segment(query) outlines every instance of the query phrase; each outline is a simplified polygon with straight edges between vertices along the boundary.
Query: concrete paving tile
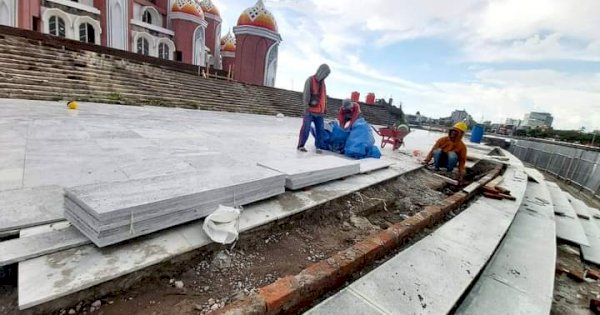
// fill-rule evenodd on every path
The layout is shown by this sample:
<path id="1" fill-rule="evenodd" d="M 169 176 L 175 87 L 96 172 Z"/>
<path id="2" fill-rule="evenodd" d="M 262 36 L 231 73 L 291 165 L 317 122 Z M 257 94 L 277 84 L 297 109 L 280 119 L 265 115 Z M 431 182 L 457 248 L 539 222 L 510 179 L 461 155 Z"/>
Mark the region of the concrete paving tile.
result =
<path id="1" fill-rule="evenodd" d="M 63 204 L 63 189 L 58 186 L 41 187 L 21 189 L 4 191 L 0 191 L 0 231 L 13 230 L 58 221 L 64 219 L 63 214 L 64 209 Z"/>
<path id="2" fill-rule="evenodd" d="M 385 314 L 370 304 L 360 296 L 355 294 L 352 290 L 344 289 L 338 293 L 337 298 L 329 298 L 303 314 L 308 315 L 319 315 L 342 314 L 364 315 L 381 314 Z"/>

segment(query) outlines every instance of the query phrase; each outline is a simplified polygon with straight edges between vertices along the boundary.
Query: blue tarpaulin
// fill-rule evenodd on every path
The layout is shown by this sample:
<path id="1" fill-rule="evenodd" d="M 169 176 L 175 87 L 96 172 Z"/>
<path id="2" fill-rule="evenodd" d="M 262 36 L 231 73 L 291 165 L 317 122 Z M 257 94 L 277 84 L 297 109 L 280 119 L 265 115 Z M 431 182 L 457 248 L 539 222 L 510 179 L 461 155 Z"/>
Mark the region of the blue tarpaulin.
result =
<path id="1" fill-rule="evenodd" d="M 374 145 L 375 141 L 370 126 L 364 118 L 359 118 L 354 123 L 350 131 L 344 129 L 335 121 L 329 122 L 324 131 L 322 138 L 322 144 L 316 146 L 320 149 L 327 150 L 345 155 L 352 158 L 361 159 L 370 157 L 375 158 L 381 158 L 381 153 L 378 147 Z M 311 127 L 311 133 L 315 136 L 315 129 Z"/>
<path id="2" fill-rule="evenodd" d="M 377 158 L 381 158 L 381 153 L 375 145 L 375 140 L 372 134 L 372 131 L 369 124 L 361 117 L 354 122 L 345 144 L 344 151 L 345 155 L 356 159 L 360 159 L 370 157 Z"/>

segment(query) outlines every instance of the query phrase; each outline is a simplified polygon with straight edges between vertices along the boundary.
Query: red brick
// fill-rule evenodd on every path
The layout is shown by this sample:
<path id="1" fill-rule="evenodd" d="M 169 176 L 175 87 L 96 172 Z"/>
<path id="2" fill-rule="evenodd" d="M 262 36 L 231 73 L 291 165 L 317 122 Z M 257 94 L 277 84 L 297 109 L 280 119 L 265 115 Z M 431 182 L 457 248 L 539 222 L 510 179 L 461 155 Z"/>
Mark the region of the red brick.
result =
<path id="1" fill-rule="evenodd" d="M 599 272 L 596 270 L 592 269 L 588 269 L 587 274 L 586 272 L 586 277 L 595 280 L 600 280 L 600 272 Z"/>
<path id="2" fill-rule="evenodd" d="M 338 274 L 343 277 L 348 276 L 361 269 L 364 264 L 363 254 L 351 247 L 351 248 L 345 250 L 337 253 L 331 257 L 331 261 L 332 259 L 338 267 Z"/>
<path id="3" fill-rule="evenodd" d="M 384 246 L 386 250 L 391 250 L 395 248 L 399 243 L 399 239 L 398 235 L 394 230 L 394 229 L 389 228 L 385 230 L 378 233 L 371 237 L 375 240 Z"/>
<path id="4" fill-rule="evenodd" d="M 296 286 L 294 277 L 289 276 L 279 279 L 275 282 L 265 287 L 259 289 L 259 294 L 264 300 L 266 304 L 266 309 L 268 314 L 277 313 L 281 312 L 286 304 L 288 304 L 296 292 Z"/>
<path id="5" fill-rule="evenodd" d="M 579 271 L 569 270 L 567 272 L 567 276 L 572 279 L 578 282 L 583 282 L 584 280 L 584 276 L 583 272 Z"/>
<path id="6" fill-rule="evenodd" d="M 353 247 L 354 249 L 362 253 L 363 257 L 362 258 L 365 263 L 370 263 L 375 260 L 381 257 L 385 254 L 385 247 L 381 245 L 376 243 L 369 239 L 358 242 Z"/>
<path id="7" fill-rule="evenodd" d="M 245 315 L 266 314 L 266 304 L 260 295 L 253 295 L 243 300 L 235 302 L 231 304 L 227 305 L 223 308 L 209 313 L 212 315 Z"/>
<path id="8" fill-rule="evenodd" d="M 589 307 L 592 312 L 597 315 L 600 315 L 600 300 L 596 298 L 592 298 L 590 301 L 590 303 Z"/>

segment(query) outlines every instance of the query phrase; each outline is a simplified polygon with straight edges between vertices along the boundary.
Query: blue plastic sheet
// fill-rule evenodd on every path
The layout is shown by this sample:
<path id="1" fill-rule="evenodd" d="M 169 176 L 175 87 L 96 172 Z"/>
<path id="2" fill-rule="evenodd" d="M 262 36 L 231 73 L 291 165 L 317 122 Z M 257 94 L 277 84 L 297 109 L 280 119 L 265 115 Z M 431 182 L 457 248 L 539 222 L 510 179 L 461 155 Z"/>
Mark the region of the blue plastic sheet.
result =
<path id="1" fill-rule="evenodd" d="M 354 123 L 346 141 L 344 149 L 344 154 L 349 157 L 357 159 L 361 159 L 370 157 L 377 158 L 381 158 L 381 153 L 375 145 L 375 141 L 369 124 L 363 118 L 359 118 Z"/>
<path id="2" fill-rule="evenodd" d="M 378 147 L 374 145 L 375 141 L 370 126 L 364 118 L 359 118 L 354 123 L 350 131 L 344 129 L 335 121 L 329 122 L 324 131 L 322 137 L 322 143 L 317 145 L 317 148 L 343 154 L 349 157 L 357 159 L 361 159 L 370 157 L 375 158 L 381 158 L 381 153 Z M 310 131 L 314 137 L 316 133 L 314 126 Z"/>
<path id="3" fill-rule="evenodd" d="M 343 153 L 344 148 L 345 146 L 346 140 L 350 132 L 343 129 L 339 125 L 336 121 L 331 121 L 325 128 L 324 133 L 321 138 L 322 138 L 322 143 L 319 145 L 317 145 L 317 148 L 330 151 L 339 153 Z M 311 126 L 311 131 L 312 135 L 316 138 L 315 134 L 316 134 L 315 128 Z"/>

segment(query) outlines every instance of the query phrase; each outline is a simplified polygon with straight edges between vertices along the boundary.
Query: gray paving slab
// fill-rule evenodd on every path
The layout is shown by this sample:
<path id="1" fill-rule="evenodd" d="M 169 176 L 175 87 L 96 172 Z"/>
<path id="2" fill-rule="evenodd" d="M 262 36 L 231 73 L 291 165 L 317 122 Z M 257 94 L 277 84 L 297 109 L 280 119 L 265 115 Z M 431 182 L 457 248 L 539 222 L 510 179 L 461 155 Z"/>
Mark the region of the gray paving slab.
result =
<path id="1" fill-rule="evenodd" d="M 23 228 L 57 221 L 64 220 L 63 211 L 64 211 L 63 200 L 63 189 L 58 186 L 47 186 L 41 187 L 1 191 L 0 192 L 0 231 L 17 230 Z"/>
<path id="2" fill-rule="evenodd" d="M 367 173 L 385 168 L 389 167 L 394 164 L 392 161 L 385 159 L 365 158 L 367 159 L 363 159 L 359 160 L 360 166 L 360 173 Z"/>
<path id="3" fill-rule="evenodd" d="M 556 226 L 556 234 L 557 238 L 577 244 L 581 245 L 590 246 L 589 241 L 579 220 L 574 209 L 568 200 L 566 195 L 555 183 L 549 182 L 545 182 L 550 193 L 555 212 L 557 215 L 555 216 Z"/>
<path id="4" fill-rule="evenodd" d="M 564 216 L 573 218 L 577 217 L 576 213 L 572 207 L 566 195 L 560 188 L 556 183 L 546 181 L 547 186 L 550 191 L 555 213 Z"/>
<path id="5" fill-rule="evenodd" d="M 512 287 L 497 281 L 486 281 L 472 290 L 474 295 L 483 296 L 493 295 L 494 299 L 471 299 L 465 300 L 460 309 L 456 310 L 456 314 L 470 314 L 474 315 L 489 314 L 549 314 L 552 302 L 552 298 L 531 297 Z"/>
<path id="6" fill-rule="evenodd" d="M 297 159 L 282 159 L 258 162 L 258 166 L 277 171 L 286 175 L 286 188 L 294 190 L 323 183 L 329 181 L 360 173 L 360 162 L 349 160 L 335 156 L 330 155 L 311 157 Z"/>
<path id="7" fill-rule="evenodd" d="M 526 197 L 505 237 L 479 278 L 457 309 L 456 314 L 549 314 L 552 303 L 556 254 L 555 224 L 552 217 L 547 216 L 553 212 L 553 204 L 546 204 L 533 211 L 526 201 L 537 197 L 545 199 L 550 197 L 544 182 L 540 183 L 529 182 L 527 186 Z"/>
<path id="8" fill-rule="evenodd" d="M 284 174 L 260 167 L 246 167 L 242 169 L 213 168 L 208 170 L 102 184 L 94 184 L 70 188 L 65 191 L 66 199 L 65 204 L 66 208 L 65 217 L 95 244 L 101 247 L 110 245 L 204 217 L 213 212 L 219 205 L 234 206 L 244 205 L 284 193 Z"/>
<path id="9" fill-rule="evenodd" d="M 139 209 L 147 211 L 147 205 L 155 206 L 151 208 L 161 212 L 172 212 L 174 209 L 161 207 L 161 202 L 172 200 L 176 198 L 187 199 L 195 194 L 212 193 L 216 190 L 239 186 L 245 188 L 254 184 L 272 180 L 279 182 L 283 185 L 283 177 L 281 173 L 258 167 L 251 168 L 214 168 L 197 171 L 193 173 L 184 173 L 108 183 L 87 185 L 68 188 L 64 191 L 66 196 L 98 218 L 109 218 L 122 215 L 115 212 L 122 212 L 129 217 L 130 211 Z"/>
<path id="10" fill-rule="evenodd" d="M 0 266 L 8 265 L 44 255 L 50 253 L 75 247 L 91 243 L 89 239 L 82 234 L 74 227 L 68 227 L 58 231 L 45 233 L 24 237 L 9 240 L 0 242 Z"/>
<path id="11" fill-rule="evenodd" d="M 315 307 L 304 313 L 304 315 L 318 315 L 341 314 L 365 315 L 380 314 L 384 314 L 386 313 L 378 309 L 372 304 L 371 304 L 361 296 L 353 292 L 355 291 L 348 289 L 344 289 L 334 296 L 327 299 Z"/>
<path id="12" fill-rule="evenodd" d="M 544 176 L 542 173 L 535 169 L 526 167 L 525 170 L 526 174 L 532 178 L 538 183 L 540 183 L 544 182 Z"/>
<path id="13" fill-rule="evenodd" d="M 591 263 L 600 264 L 600 229 L 598 224 L 598 220 L 594 218 L 588 206 L 578 199 L 571 197 L 571 203 L 578 214 L 581 214 L 579 221 L 584 230 L 586 236 L 589 242 L 589 246 L 585 245 L 580 246 L 584 260 Z M 585 219 L 586 217 L 590 219 Z"/>

